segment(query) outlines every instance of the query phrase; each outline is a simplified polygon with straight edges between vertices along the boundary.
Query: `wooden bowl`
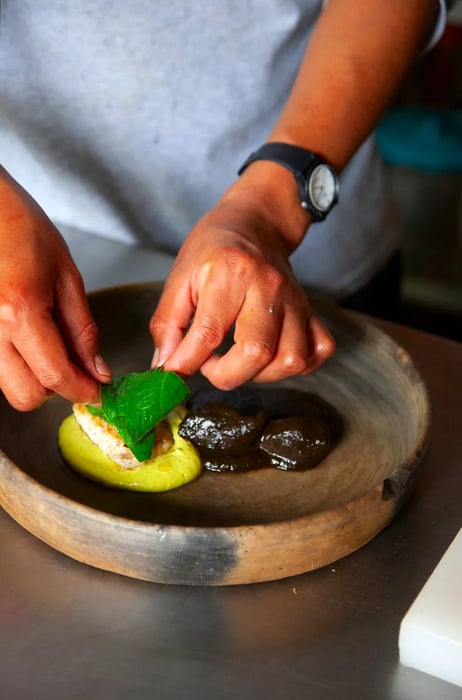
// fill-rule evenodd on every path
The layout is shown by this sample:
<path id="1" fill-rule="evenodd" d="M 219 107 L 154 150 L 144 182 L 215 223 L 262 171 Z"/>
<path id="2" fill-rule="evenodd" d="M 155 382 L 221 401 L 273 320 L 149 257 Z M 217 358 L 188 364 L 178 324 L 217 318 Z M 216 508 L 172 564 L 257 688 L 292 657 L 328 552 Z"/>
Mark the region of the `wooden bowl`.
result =
<path id="1" fill-rule="evenodd" d="M 2 400 L 0 417 L 0 505 L 27 530 L 56 549 L 86 564 L 140 579 L 171 584 L 204 585 L 241 584 L 283 578 L 322 567 L 356 550 L 376 535 L 397 513 L 408 495 L 428 443 L 431 411 L 425 386 L 408 353 L 363 317 L 330 306 L 314 305 L 337 341 L 337 354 L 313 375 L 283 381 L 278 386 L 297 388 L 318 394 L 336 407 L 344 419 L 344 432 L 338 445 L 316 469 L 303 472 L 286 472 L 274 469 L 235 474 L 205 473 L 191 484 L 163 494 L 144 494 L 109 489 L 87 480 L 72 471 L 62 459 L 57 446 L 57 428 L 71 409 L 70 403 L 55 396 L 37 411 L 21 415 Z M 117 374 L 149 368 L 153 348 L 147 325 L 161 292 L 161 283 L 150 283 L 102 290 L 90 295 L 90 302 L 100 330 L 102 351 Z M 192 377 L 192 388 L 207 385 L 203 377 Z"/>

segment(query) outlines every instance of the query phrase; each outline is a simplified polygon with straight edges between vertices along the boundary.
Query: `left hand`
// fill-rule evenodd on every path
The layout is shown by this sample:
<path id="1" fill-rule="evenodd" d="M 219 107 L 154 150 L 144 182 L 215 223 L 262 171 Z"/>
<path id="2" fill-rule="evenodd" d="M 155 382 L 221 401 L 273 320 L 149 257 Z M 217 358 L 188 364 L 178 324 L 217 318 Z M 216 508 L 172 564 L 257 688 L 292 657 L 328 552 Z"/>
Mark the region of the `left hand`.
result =
<path id="1" fill-rule="evenodd" d="M 234 199 L 232 203 L 225 201 L 201 219 L 191 232 L 182 247 L 167 281 L 159 304 L 151 320 L 150 328 L 157 350 L 152 364 L 188 376 L 199 370 L 218 388 L 229 390 L 247 381 L 272 382 L 293 375 L 305 375 L 316 369 L 334 352 L 335 344 L 323 323 L 313 314 L 306 295 L 292 272 L 284 239 L 278 235 L 277 229 Z M 233 346 L 222 357 L 215 352 L 234 323 Z"/>

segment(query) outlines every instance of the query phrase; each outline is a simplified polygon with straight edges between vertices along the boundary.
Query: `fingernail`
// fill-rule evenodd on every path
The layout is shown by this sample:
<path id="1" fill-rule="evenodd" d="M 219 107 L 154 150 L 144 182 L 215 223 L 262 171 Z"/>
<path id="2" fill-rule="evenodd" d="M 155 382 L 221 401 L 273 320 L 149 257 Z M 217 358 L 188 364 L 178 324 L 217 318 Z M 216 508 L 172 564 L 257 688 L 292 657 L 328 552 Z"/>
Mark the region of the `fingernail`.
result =
<path id="1" fill-rule="evenodd" d="M 161 358 L 160 349 L 157 347 L 154 352 L 151 364 L 151 368 L 153 369 L 161 367 L 165 362 L 165 358 Z"/>
<path id="2" fill-rule="evenodd" d="M 95 367 L 98 373 L 99 374 L 104 377 L 111 377 L 112 373 L 110 369 L 101 355 L 97 354 L 94 359 Z"/>

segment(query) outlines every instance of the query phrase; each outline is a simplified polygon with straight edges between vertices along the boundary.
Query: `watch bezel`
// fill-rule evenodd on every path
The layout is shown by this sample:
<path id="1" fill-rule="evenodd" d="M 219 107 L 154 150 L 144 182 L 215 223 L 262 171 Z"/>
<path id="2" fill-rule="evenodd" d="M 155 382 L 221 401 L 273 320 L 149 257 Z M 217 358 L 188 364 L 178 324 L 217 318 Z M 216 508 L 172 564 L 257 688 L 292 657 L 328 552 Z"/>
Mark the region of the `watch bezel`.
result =
<path id="1" fill-rule="evenodd" d="M 310 203 L 320 215 L 324 215 L 324 217 L 329 213 L 338 200 L 339 184 L 337 176 L 333 168 L 327 162 L 322 161 L 315 164 L 312 168 L 306 181 L 306 191 L 308 195 Z M 320 169 L 328 171 L 332 177 L 333 189 L 330 201 L 327 206 L 323 207 L 318 206 L 316 199 L 313 193 L 313 183 L 316 172 Z"/>

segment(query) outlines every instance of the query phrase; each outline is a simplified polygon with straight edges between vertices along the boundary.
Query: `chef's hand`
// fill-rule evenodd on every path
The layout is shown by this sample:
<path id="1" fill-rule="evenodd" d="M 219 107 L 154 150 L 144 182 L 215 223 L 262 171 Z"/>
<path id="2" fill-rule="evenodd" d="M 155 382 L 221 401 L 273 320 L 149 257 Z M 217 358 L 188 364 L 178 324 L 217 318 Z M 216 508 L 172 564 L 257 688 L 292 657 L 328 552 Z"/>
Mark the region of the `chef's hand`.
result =
<path id="1" fill-rule="evenodd" d="M 98 354 L 98 342 L 97 329 L 88 306 L 81 277 L 61 236 L 37 203 L 0 167 L 0 388 L 12 406 L 20 410 L 30 410 L 40 406 L 49 395 L 55 392 L 71 401 L 98 402 L 98 382 L 110 381 L 110 372 Z"/>
<path id="2" fill-rule="evenodd" d="M 285 216 L 281 218 L 277 200 L 263 194 L 261 201 L 254 190 L 238 182 L 214 209 L 201 219 L 188 236 L 178 255 L 150 324 L 156 350 L 152 364 L 187 376 L 198 370 L 220 389 L 231 389 L 246 381 L 271 382 L 293 375 L 305 375 L 318 368 L 334 351 L 334 341 L 321 321 L 313 314 L 305 294 L 292 272 L 288 257 L 293 244 L 290 234 L 306 229 L 307 221 L 296 197 L 293 212 L 294 229 L 284 228 Z M 234 323 L 234 345 L 221 357 L 215 352 Z"/>

